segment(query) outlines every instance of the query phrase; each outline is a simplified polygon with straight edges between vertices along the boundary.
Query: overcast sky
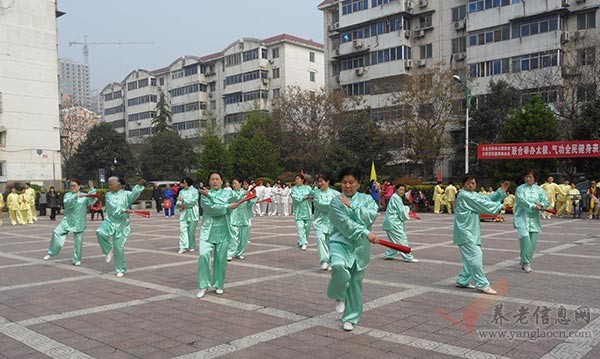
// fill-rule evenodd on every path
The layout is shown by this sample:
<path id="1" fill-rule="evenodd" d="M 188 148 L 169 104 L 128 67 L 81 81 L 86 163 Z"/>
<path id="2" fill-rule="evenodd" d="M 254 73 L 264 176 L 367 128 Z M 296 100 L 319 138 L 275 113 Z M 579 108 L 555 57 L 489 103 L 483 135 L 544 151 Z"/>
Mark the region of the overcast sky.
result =
<path id="1" fill-rule="evenodd" d="M 117 41 L 154 42 L 150 45 L 89 45 L 89 60 L 91 75 L 91 89 L 99 91 L 110 82 L 120 82 L 130 72 L 138 68 L 152 70 L 166 66 L 179 57 L 185 55 L 201 56 L 221 51 L 234 41 L 243 37 L 266 38 L 283 33 L 289 34 L 323 43 L 322 13 L 316 6 L 323 0 L 160 0 L 58 0 L 59 9 L 67 14 L 58 19 L 59 43 L 59 57 L 67 57 L 83 63 L 82 46 L 69 46 L 70 41 L 82 42 L 84 35 L 88 35 L 88 42 L 108 42 Z"/>

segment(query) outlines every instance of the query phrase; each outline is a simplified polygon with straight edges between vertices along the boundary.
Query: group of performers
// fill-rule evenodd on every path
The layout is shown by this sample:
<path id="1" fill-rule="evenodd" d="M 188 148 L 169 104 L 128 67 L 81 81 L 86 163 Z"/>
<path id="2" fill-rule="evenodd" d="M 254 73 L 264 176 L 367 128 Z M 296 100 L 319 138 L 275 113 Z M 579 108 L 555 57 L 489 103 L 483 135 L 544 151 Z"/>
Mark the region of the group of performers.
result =
<path id="1" fill-rule="evenodd" d="M 26 224 L 32 224 L 38 220 L 37 212 L 35 203 L 36 193 L 34 189 L 30 187 L 30 183 L 25 183 L 22 192 L 18 193 L 15 187 L 11 188 L 11 193 L 7 196 L 6 203 L 8 210 L 10 221 L 13 226 L 19 224 L 25 225 Z M 4 209 L 5 205 L 3 196 L 0 193 L 0 225 L 3 224 L 1 216 L 2 210 Z"/>
<path id="2" fill-rule="evenodd" d="M 320 269 L 332 271 L 326 294 L 335 302 L 335 310 L 342 315 L 342 328 L 350 332 L 359 321 L 363 310 L 363 276 L 371 258 L 371 243 L 379 243 L 381 239 L 371 229 L 378 215 L 379 206 L 370 195 L 358 192 L 362 179 L 360 171 L 355 168 L 345 168 L 340 173 L 341 193 L 329 187 L 332 177 L 327 174 L 318 175 L 317 188 L 308 187 L 304 174 L 298 174 L 291 191 L 298 234 L 297 246 L 302 250 L 307 250 L 311 221 L 316 233 Z M 253 207 L 258 201 L 247 181 L 236 178 L 232 180 L 233 190 L 223 189 L 223 176 L 218 172 L 211 172 L 209 178 L 209 188 L 194 188 L 193 180 L 187 177 L 183 179 L 175 203 L 180 213 L 179 253 L 196 251 L 196 230 L 199 219 L 199 197 L 204 216 L 200 232 L 198 270 L 198 298 L 203 298 L 212 286 L 217 294 L 223 294 L 228 261 L 235 258 L 242 259 L 249 239 Z M 486 277 L 483 268 L 482 240 L 479 215 L 500 213 L 510 182 L 505 182 L 492 194 L 478 194 L 476 178 L 468 175 L 463 180 L 462 189 L 456 198 L 454 231 L 453 238 L 460 251 L 463 267 L 456 281 L 456 287 L 474 289 L 486 294 L 496 294 Z M 118 177 L 110 177 L 108 181 L 109 191 L 106 195 L 106 218 L 96 231 L 97 240 L 108 264 L 114 256 L 117 277 L 122 277 L 127 269 L 124 248 L 131 231 L 129 217 L 131 204 L 138 198 L 144 188 L 145 181 L 141 180 L 131 191 L 123 190 Z M 523 271 L 532 272 L 531 263 L 541 228 L 540 213 L 550 205 L 545 191 L 536 184 L 539 175 L 531 169 L 524 176 L 524 183 L 517 188 L 516 193 L 514 226 L 518 232 L 520 247 L 520 264 Z M 65 217 L 54 230 L 45 261 L 59 254 L 69 232 L 73 232 L 75 245 L 73 263 L 76 267 L 82 263 L 82 240 L 86 225 L 86 209 L 98 199 L 91 181 L 89 193 L 82 193 L 80 182 L 71 179 L 71 191 L 64 196 Z M 383 228 L 391 242 L 409 246 L 403 223 L 411 217 L 410 208 L 403 203 L 406 187 L 398 183 L 388 203 Z M 403 261 L 410 263 L 419 262 L 411 253 L 400 253 Z M 399 252 L 389 249 L 384 254 L 384 259 L 395 259 Z M 314 203 L 314 217 L 311 211 Z"/>

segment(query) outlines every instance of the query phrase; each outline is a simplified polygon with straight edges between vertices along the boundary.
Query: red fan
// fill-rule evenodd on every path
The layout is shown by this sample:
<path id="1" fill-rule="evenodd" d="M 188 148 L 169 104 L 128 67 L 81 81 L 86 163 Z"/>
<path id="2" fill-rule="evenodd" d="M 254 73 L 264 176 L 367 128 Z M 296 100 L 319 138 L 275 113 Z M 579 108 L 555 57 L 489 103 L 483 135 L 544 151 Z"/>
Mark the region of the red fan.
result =
<path id="1" fill-rule="evenodd" d="M 256 202 L 259 203 L 271 203 L 273 202 L 271 198 L 269 198 L 262 200 Z"/>
<path id="2" fill-rule="evenodd" d="M 389 241 L 380 239 L 378 243 L 379 244 L 389 248 L 403 253 L 410 254 L 413 250 L 409 247 L 391 242 Z"/>
<path id="3" fill-rule="evenodd" d="M 544 211 L 553 215 L 556 215 L 558 211 L 555 209 L 544 209 Z"/>
<path id="4" fill-rule="evenodd" d="M 248 201 L 253 199 L 257 197 L 256 194 L 249 192 L 248 192 L 245 198 L 238 202 L 240 204 L 241 204 Z"/>
<path id="5" fill-rule="evenodd" d="M 96 193 L 94 194 L 84 194 L 83 197 L 94 198 L 98 198 L 96 199 L 100 198 L 100 194 L 96 194 Z"/>
<path id="6" fill-rule="evenodd" d="M 421 219 L 420 216 L 417 215 L 414 211 L 410 211 L 409 213 L 409 217 L 415 219 L 419 220 Z"/>
<path id="7" fill-rule="evenodd" d="M 134 210 L 133 213 L 139 216 L 145 217 L 146 218 L 150 218 L 150 211 L 136 210 Z"/>

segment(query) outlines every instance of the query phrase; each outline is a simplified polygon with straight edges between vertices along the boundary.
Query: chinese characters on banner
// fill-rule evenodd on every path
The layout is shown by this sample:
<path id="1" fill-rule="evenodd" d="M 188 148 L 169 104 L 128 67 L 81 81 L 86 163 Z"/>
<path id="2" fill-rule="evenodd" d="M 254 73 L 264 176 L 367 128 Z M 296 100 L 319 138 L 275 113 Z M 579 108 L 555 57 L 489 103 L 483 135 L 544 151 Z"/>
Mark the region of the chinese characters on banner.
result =
<path id="1" fill-rule="evenodd" d="M 536 142 L 526 143 L 486 144 L 478 145 L 478 158 L 482 160 L 539 158 L 543 159 L 560 158 L 591 157 L 600 157 L 600 140 L 581 140 L 579 141 Z"/>

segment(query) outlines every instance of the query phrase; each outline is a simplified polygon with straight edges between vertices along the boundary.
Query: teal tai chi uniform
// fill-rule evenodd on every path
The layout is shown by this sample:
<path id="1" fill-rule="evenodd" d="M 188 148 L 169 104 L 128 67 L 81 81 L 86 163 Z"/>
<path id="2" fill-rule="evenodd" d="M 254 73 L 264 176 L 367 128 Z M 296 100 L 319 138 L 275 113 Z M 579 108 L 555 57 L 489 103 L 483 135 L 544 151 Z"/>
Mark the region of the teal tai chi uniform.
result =
<path id="1" fill-rule="evenodd" d="M 388 203 L 386 211 L 386 216 L 383 223 L 383 229 L 387 234 L 389 240 L 394 243 L 408 246 L 408 239 L 405 231 L 404 222 L 410 219 L 409 214 L 410 208 L 404 205 L 401 197 L 396 193 L 394 193 Z M 399 252 L 405 261 L 412 261 L 415 257 L 411 254 L 407 254 L 391 249 L 387 249 L 384 255 L 384 258 L 389 259 L 395 259 Z"/>
<path id="2" fill-rule="evenodd" d="M 461 255 L 463 266 L 456 282 L 457 286 L 464 287 L 468 287 L 473 280 L 477 289 L 489 288 L 490 284 L 485 275 L 483 268 L 483 254 L 481 248 L 482 243 L 480 221 L 480 214 L 497 214 L 502 208 L 502 201 L 506 197 L 506 193 L 500 188 L 490 195 L 485 195 L 472 191 L 461 190 L 456 200 L 454 229 L 453 236 L 453 243 L 459 247 Z"/>
<path id="3" fill-rule="evenodd" d="M 73 264 L 82 262 L 82 245 L 84 232 L 87 227 L 87 208 L 96 202 L 96 198 L 86 197 L 80 197 L 81 193 L 67 192 L 63 198 L 64 210 L 64 218 L 54 230 L 47 254 L 54 257 L 59 254 L 63 247 L 67 236 L 69 232 L 73 232 L 74 248 Z M 96 194 L 96 189 L 90 189 L 89 194 Z"/>
<path id="4" fill-rule="evenodd" d="M 355 193 L 350 200 L 352 205 L 348 208 L 337 196 L 332 200 L 329 215 L 332 225 L 330 236 L 330 253 L 332 273 L 327 292 L 329 298 L 339 301 L 345 301 L 345 307 L 342 317 L 342 322 L 349 322 L 356 325 L 362 316 L 363 308 L 363 289 L 362 285 L 364 272 L 370 262 L 371 244 L 367 238 L 372 226 L 378 215 L 378 205 L 369 194 Z"/>
<path id="5" fill-rule="evenodd" d="M 310 224 L 312 215 L 311 210 L 311 201 L 304 199 L 308 196 L 311 196 L 312 189 L 309 185 L 292 186 L 291 195 L 293 204 L 294 218 L 296 222 L 299 238 L 297 244 L 300 247 L 304 245 L 308 245 L 308 239 L 310 231 Z"/>
<path id="6" fill-rule="evenodd" d="M 541 231 L 540 212 L 536 208 L 536 204 L 540 203 L 543 208 L 548 208 L 550 202 L 546 193 L 538 184 L 529 185 L 525 183 L 517 187 L 515 194 L 516 201 L 514 211 L 514 227 L 518 232 L 520 244 L 520 256 L 521 264 L 531 264 L 533 256 L 535 251 L 538 238 Z"/>
<path id="7" fill-rule="evenodd" d="M 230 204 L 238 200 L 237 194 L 230 190 L 220 189 L 218 190 L 210 189 L 209 194 L 205 196 L 201 195 L 201 204 L 203 211 L 204 218 L 201 229 L 200 238 L 200 252 L 198 266 L 198 285 L 199 289 L 208 289 L 211 285 L 218 289 L 223 289 L 227 266 L 227 253 L 230 242 L 233 238 L 233 234 L 230 217 L 231 211 Z M 212 281 L 211 276 L 210 262 L 214 252 Z"/>
<path id="8" fill-rule="evenodd" d="M 198 201 L 199 195 L 198 191 L 195 187 L 189 186 L 188 188 L 179 190 L 178 197 L 183 198 L 177 200 L 176 205 L 179 210 L 180 231 L 179 246 L 180 250 L 196 250 L 196 231 L 199 219 L 199 210 Z"/>
<path id="9" fill-rule="evenodd" d="M 230 218 L 233 234 L 233 238 L 230 242 L 227 257 L 229 258 L 242 256 L 246 251 L 247 246 L 250 236 L 251 221 L 253 216 L 252 208 L 258 199 L 254 198 L 241 204 L 240 206 L 232 210 Z M 236 197 L 243 199 L 246 195 L 246 191 L 242 189 L 234 190 Z"/>
<path id="10" fill-rule="evenodd" d="M 124 248 L 131 231 L 128 209 L 131 204 L 140 196 L 144 189 L 143 185 L 136 185 L 131 192 L 123 189 L 116 192 L 111 191 L 106 193 L 106 201 L 105 210 L 106 216 L 103 222 L 96 231 L 97 239 L 103 253 L 106 255 L 112 251 L 114 252 L 115 267 L 117 273 L 125 273 L 127 269 Z M 110 242 L 110 237 L 113 237 L 113 243 Z"/>
<path id="11" fill-rule="evenodd" d="M 329 240 L 331 224 L 329 217 L 330 204 L 333 199 L 340 196 L 340 192 L 330 188 L 324 190 L 318 189 L 313 190 L 312 194 L 314 202 L 315 212 L 313 222 L 313 228 L 314 228 L 317 240 L 318 252 L 320 263 L 329 263 Z"/>

